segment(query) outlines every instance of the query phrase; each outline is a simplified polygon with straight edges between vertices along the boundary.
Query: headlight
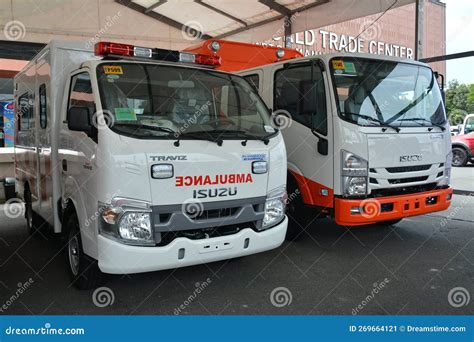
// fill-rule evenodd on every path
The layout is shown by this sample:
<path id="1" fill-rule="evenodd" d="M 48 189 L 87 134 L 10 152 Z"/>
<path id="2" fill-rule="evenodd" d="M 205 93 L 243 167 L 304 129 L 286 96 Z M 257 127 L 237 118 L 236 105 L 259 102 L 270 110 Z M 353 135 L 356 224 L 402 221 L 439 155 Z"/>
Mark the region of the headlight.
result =
<path id="1" fill-rule="evenodd" d="M 267 228 L 276 224 L 280 222 L 284 218 L 287 195 L 285 187 L 280 187 L 268 193 L 267 198 L 265 204 L 265 212 L 262 227 Z"/>
<path id="2" fill-rule="evenodd" d="M 449 185 L 450 183 L 451 174 L 452 164 L 452 152 L 450 151 L 446 157 L 445 163 L 444 166 L 445 166 L 444 171 L 444 175 L 443 179 L 439 182 L 439 185 Z"/>
<path id="3" fill-rule="evenodd" d="M 367 195 L 368 162 L 364 159 L 348 151 L 342 150 L 341 153 L 341 170 L 343 189 L 343 193 L 350 196 L 363 195 Z"/>
<path id="4" fill-rule="evenodd" d="M 150 204 L 146 202 L 122 198 L 114 198 L 110 204 L 99 203 L 99 211 L 101 218 L 99 225 L 99 231 L 102 235 L 112 237 L 123 243 L 138 245 L 155 245 L 151 220 L 151 213 Z"/>

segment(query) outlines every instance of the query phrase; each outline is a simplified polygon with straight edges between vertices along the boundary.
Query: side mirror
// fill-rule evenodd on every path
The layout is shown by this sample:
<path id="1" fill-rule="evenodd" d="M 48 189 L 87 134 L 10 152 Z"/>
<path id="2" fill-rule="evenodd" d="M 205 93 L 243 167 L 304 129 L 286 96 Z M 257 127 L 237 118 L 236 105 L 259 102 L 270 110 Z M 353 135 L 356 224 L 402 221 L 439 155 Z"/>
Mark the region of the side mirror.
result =
<path id="1" fill-rule="evenodd" d="M 81 131 L 90 134 L 91 130 L 91 121 L 89 109 L 88 107 L 71 107 L 67 114 L 67 118 L 68 128 L 73 131 Z"/>

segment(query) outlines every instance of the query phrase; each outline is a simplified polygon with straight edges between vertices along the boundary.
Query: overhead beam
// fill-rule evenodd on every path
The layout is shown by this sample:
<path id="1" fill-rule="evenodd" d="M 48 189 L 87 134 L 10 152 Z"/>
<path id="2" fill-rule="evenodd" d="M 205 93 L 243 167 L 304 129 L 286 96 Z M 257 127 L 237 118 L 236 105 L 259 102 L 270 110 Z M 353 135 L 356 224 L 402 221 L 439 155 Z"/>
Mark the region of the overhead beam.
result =
<path id="1" fill-rule="evenodd" d="M 224 16 L 243 25 L 245 27 L 249 26 L 248 25 L 246 22 L 232 15 L 213 6 L 204 2 L 201 0 L 195 0 L 195 4 L 196 3 L 215 12 Z"/>
<path id="2" fill-rule="evenodd" d="M 222 39 L 251 29 L 259 27 L 266 24 L 280 20 L 287 16 L 281 14 L 280 15 L 252 24 L 251 24 L 246 27 L 236 29 L 220 35 L 213 38 Z M 290 17 L 295 14 L 324 4 L 330 2 L 330 0 L 319 0 L 319 1 L 309 4 L 297 9 L 290 12 Z"/>
<path id="3" fill-rule="evenodd" d="M 160 0 L 162 1 L 158 1 L 152 5 L 146 8 L 145 13 L 146 14 L 152 11 L 158 7 L 166 3 L 168 1 L 166 0 Z"/>
<path id="4" fill-rule="evenodd" d="M 273 0 L 259 0 L 259 2 L 265 5 L 271 9 L 281 14 L 282 15 L 287 16 L 291 15 L 291 10 L 288 8 L 280 4 Z"/>
<path id="5" fill-rule="evenodd" d="M 185 25 L 174 20 L 161 14 L 157 13 L 153 11 L 147 13 L 145 12 L 147 8 L 129 0 L 114 0 L 118 3 L 138 12 L 139 12 L 152 18 L 163 23 L 179 30 L 185 30 L 186 32 L 190 32 L 194 34 L 201 39 L 205 40 L 213 37 L 208 35 L 193 28 Z"/>

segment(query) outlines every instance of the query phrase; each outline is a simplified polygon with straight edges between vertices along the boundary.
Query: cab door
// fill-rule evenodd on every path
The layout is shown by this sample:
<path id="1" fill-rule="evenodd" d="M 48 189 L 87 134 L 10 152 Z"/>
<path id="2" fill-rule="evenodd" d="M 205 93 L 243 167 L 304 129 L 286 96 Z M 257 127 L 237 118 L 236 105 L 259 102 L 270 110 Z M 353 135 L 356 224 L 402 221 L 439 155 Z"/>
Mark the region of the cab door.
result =
<path id="1" fill-rule="evenodd" d="M 283 64 L 277 69 L 273 71 L 273 107 L 274 119 L 280 127 L 286 144 L 289 171 L 296 181 L 302 194 L 303 200 L 306 204 L 326 208 L 333 208 L 333 188 L 334 184 L 333 173 L 333 142 L 332 119 L 330 114 L 330 103 L 328 95 L 328 81 L 324 72 L 324 64 L 317 59 L 309 61 Z"/>

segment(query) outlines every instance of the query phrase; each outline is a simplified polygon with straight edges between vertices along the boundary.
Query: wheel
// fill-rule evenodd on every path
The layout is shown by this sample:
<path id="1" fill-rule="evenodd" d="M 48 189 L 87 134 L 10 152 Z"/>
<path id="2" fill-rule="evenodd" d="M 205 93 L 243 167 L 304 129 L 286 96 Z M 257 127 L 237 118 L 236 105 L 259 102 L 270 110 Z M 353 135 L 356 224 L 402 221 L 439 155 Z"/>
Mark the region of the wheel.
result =
<path id="1" fill-rule="evenodd" d="M 25 218 L 26 218 L 28 234 L 32 235 L 38 231 L 40 229 L 41 225 L 41 220 L 38 214 L 37 214 L 33 211 L 32 204 L 32 198 L 30 190 L 27 188 L 25 191 L 24 195 L 25 205 Z"/>
<path id="2" fill-rule="evenodd" d="M 288 217 L 288 226 L 286 236 L 286 240 L 291 241 L 297 240 L 305 235 L 304 233 L 310 221 L 309 216 L 308 209 L 306 208 L 302 199 L 302 195 L 295 181 L 292 177 L 289 177 L 287 182 L 288 186 L 288 200 L 286 208 L 286 213 Z"/>
<path id="3" fill-rule="evenodd" d="M 401 219 L 394 219 L 396 220 L 382 221 L 377 223 L 377 225 L 387 226 L 391 226 L 396 224 L 400 222 L 401 221 L 403 220 Z"/>
<path id="4" fill-rule="evenodd" d="M 466 165 L 468 161 L 468 154 L 466 150 L 464 148 L 460 147 L 454 147 L 452 150 L 452 165 L 456 167 L 462 167 Z"/>
<path id="5" fill-rule="evenodd" d="M 69 232 L 68 234 L 67 251 L 67 260 L 69 267 L 69 273 L 73 286 L 79 289 L 90 289 L 95 288 L 101 284 L 104 278 L 104 274 L 100 270 L 98 266 L 97 260 L 95 260 L 86 255 L 83 250 L 78 221 L 76 214 L 70 214 L 66 221 L 66 226 Z"/>

